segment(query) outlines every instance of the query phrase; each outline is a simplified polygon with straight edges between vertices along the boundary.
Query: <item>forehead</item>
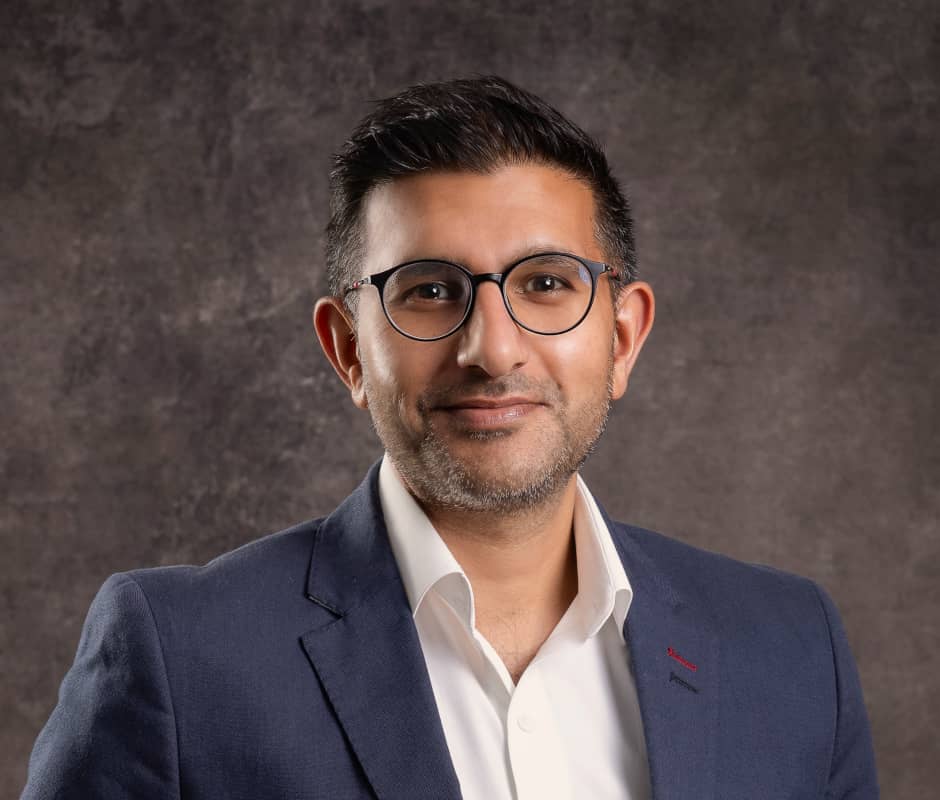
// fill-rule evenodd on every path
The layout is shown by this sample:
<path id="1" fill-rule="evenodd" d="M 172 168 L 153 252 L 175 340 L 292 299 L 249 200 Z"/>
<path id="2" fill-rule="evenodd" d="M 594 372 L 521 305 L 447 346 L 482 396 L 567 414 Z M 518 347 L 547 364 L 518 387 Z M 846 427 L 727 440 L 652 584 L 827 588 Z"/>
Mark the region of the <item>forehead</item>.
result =
<path id="1" fill-rule="evenodd" d="M 488 173 L 454 172 L 430 172 L 401 178 L 375 188 L 366 199 L 364 214 L 365 267 L 368 274 L 414 258 L 442 258 L 461 262 L 478 271 L 499 271 L 506 264 L 536 249 L 558 249 L 601 260 L 602 256 L 594 235 L 594 197 L 589 185 L 558 168 L 532 164 L 504 166 Z"/>

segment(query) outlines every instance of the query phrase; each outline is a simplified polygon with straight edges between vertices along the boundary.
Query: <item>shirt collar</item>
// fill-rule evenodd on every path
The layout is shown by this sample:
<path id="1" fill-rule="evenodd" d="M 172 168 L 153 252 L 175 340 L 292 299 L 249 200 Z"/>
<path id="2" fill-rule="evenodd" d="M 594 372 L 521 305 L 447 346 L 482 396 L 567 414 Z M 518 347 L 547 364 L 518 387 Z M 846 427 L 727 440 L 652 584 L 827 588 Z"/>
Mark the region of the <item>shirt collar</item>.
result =
<path id="1" fill-rule="evenodd" d="M 450 605 L 469 629 L 473 629 L 475 620 L 472 588 L 463 570 L 407 488 L 386 453 L 379 468 L 379 494 L 392 549 L 395 556 L 413 615 L 417 614 L 429 591 L 435 589 Z M 578 474 L 574 526 L 579 589 L 575 602 L 579 627 L 584 638 L 596 635 L 608 618 L 612 616 L 621 637 L 626 616 L 633 598 L 633 591 L 600 510 L 582 478 Z"/>
<path id="2" fill-rule="evenodd" d="M 613 541 L 609 530 L 593 496 L 579 473 L 577 479 L 578 491 L 575 508 L 574 530 L 578 573 L 578 595 L 575 602 L 579 604 L 587 638 L 596 635 L 608 618 L 613 617 L 619 634 L 622 639 L 624 623 L 633 597 L 633 590 Z"/>
<path id="3" fill-rule="evenodd" d="M 412 612 L 416 614 L 428 592 L 436 586 L 471 630 L 474 624 L 472 589 L 463 570 L 414 498 L 407 489 L 387 453 L 381 463 L 379 475 L 379 495 L 392 549 L 396 559 Z"/>

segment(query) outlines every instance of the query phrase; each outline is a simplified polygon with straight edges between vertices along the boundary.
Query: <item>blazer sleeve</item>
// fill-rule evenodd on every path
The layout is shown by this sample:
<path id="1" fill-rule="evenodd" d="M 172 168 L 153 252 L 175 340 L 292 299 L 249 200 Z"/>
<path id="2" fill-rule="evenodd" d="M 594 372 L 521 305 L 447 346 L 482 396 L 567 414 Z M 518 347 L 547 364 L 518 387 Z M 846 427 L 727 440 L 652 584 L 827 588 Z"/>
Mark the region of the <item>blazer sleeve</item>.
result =
<path id="1" fill-rule="evenodd" d="M 137 800 L 179 798 L 178 755 L 174 714 L 160 641 L 148 600 L 136 580 L 126 573 L 111 576 L 102 586 L 88 612 L 73 665 L 60 686 L 58 703 L 36 741 L 29 763 L 28 778 L 21 800 L 64 800 L 68 798 L 133 798 Z"/>
<path id="2" fill-rule="evenodd" d="M 838 613 L 831 599 L 821 587 L 815 586 L 828 623 L 833 656 L 837 696 L 836 729 L 833 745 L 829 777 L 825 795 L 826 800 L 879 800 L 879 790 L 870 728 L 857 669 Z"/>

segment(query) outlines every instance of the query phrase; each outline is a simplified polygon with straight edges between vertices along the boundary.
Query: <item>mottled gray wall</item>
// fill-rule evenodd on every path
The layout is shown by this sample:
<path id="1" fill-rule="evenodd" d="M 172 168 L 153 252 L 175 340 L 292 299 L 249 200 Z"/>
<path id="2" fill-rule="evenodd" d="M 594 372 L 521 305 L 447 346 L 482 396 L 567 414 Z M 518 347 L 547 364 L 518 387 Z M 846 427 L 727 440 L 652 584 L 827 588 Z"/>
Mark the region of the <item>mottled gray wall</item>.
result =
<path id="1" fill-rule="evenodd" d="M 940 152 L 940 13 L 935 1 L 790 3 L 610 2 L 203 2 L 125 0 L 61 3 L 7 0 L 0 7 L 0 261 L 2 276 L 0 659 L 0 794 L 12 796 L 24 782 L 27 755 L 72 658 L 88 601 L 109 572 L 145 565 L 199 561 L 293 522 L 331 510 L 380 453 L 365 415 L 354 410 L 319 351 L 308 318 L 319 290 L 328 156 L 373 99 L 418 81 L 492 70 L 544 95 L 604 142 L 635 203 L 643 275 L 658 292 L 658 318 L 627 397 L 615 410 L 607 438 L 585 473 L 614 515 L 716 550 L 807 574 L 827 586 L 843 612 L 866 690 L 886 799 L 936 797 L 940 665 L 937 408 L 940 287 L 937 271 Z"/>

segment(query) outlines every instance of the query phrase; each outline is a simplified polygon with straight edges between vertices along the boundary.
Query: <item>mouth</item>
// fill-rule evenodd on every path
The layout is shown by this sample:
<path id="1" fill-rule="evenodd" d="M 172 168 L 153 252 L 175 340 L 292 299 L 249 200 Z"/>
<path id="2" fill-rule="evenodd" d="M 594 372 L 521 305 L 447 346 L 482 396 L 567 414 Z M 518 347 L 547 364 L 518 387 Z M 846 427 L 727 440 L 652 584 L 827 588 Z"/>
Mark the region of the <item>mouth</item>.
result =
<path id="1" fill-rule="evenodd" d="M 545 404 L 530 398 L 513 396 L 504 398 L 473 398 L 438 407 L 434 410 L 444 413 L 461 427 L 476 429 L 488 429 L 503 428 L 518 422 L 543 408 Z"/>

